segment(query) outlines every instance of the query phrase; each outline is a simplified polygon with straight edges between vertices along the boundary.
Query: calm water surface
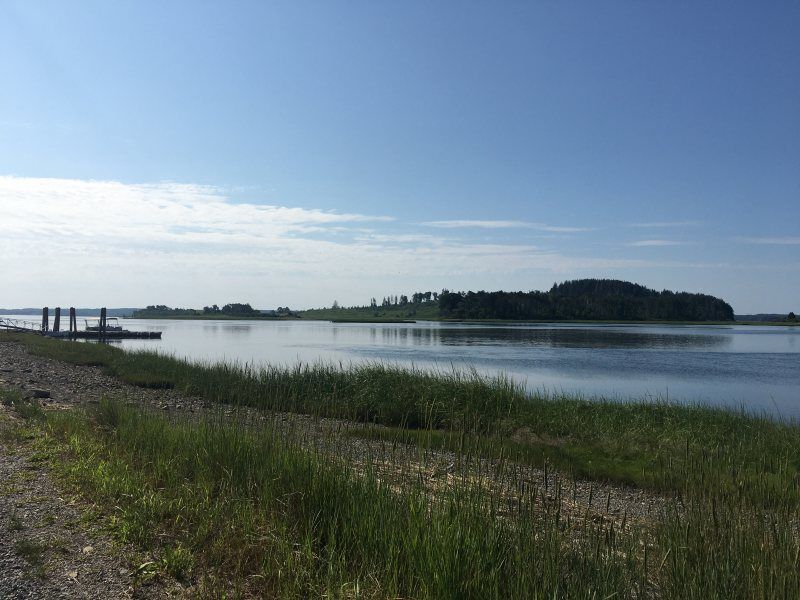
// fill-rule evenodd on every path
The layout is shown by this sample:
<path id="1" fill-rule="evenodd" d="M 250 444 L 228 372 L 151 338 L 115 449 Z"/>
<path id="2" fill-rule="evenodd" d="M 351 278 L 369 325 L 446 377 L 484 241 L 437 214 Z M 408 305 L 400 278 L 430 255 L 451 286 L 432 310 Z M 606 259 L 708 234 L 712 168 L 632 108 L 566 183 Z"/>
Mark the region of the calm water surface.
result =
<path id="1" fill-rule="evenodd" d="M 430 322 L 411 324 L 336 324 L 320 321 L 140 320 L 128 319 L 119 321 L 129 330 L 163 330 L 163 340 L 125 340 L 118 344 L 127 349 L 145 348 L 195 360 L 291 365 L 301 362 L 333 361 L 345 364 L 374 361 L 448 369 L 474 368 L 485 374 L 507 373 L 533 390 L 576 393 L 589 397 L 603 396 L 618 399 L 666 399 L 683 402 L 698 401 L 758 411 L 800 420 L 800 328 L 768 326 L 555 325 L 549 324 L 515 325 L 472 325 Z"/>
<path id="2" fill-rule="evenodd" d="M 800 418 L 800 328 L 749 326 L 553 325 L 471 325 L 429 322 L 410 324 L 336 324 L 319 321 L 203 321 L 130 319 L 122 321 L 129 330 L 163 330 L 162 341 L 126 340 L 120 344 L 125 348 L 148 348 L 195 360 L 220 360 L 291 365 L 298 362 L 333 361 L 345 363 L 380 361 L 445 369 L 474 368 L 485 374 L 508 373 L 532 390 L 578 393 L 588 397 L 603 396 L 619 399 L 666 399 L 678 401 L 699 401 Z"/>

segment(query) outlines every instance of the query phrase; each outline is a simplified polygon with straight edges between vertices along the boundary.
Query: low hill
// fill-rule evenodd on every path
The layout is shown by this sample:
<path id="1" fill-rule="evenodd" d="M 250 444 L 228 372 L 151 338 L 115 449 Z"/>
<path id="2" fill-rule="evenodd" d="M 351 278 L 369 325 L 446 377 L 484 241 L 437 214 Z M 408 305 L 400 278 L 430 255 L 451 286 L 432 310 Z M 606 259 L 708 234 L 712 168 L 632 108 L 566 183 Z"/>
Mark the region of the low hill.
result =
<path id="1" fill-rule="evenodd" d="M 594 321 L 645 321 L 730 322 L 734 320 L 733 309 L 724 300 L 705 294 L 654 290 L 638 284 L 625 281 L 608 279 L 579 279 L 556 284 L 548 291 L 510 292 L 502 291 L 452 292 L 444 289 L 441 293 L 419 292 L 410 295 L 391 295 L 378 302 L 374 297 L 368 306 L 339 307 L 337 302 L 332 308 L 314 309 L 300 312 L 299 317 L 316 319 L 354 320 L 433 319 L 561 321 L 579 320 Z"/>
<path id="2" fill-rule="evenodd" d="M 583 320 L 660 321 L 734 321 L 733 307 L 721 299 L 705 294 L 654 290 L 638 284 L 619 280 L 603 279 L 581 279 L 556 284 L 547 292 L 538 291 L 524 292 L 454 292 L 444 291 L 439 296 L 439 316 L 446 318 L 479 319 Z"/>

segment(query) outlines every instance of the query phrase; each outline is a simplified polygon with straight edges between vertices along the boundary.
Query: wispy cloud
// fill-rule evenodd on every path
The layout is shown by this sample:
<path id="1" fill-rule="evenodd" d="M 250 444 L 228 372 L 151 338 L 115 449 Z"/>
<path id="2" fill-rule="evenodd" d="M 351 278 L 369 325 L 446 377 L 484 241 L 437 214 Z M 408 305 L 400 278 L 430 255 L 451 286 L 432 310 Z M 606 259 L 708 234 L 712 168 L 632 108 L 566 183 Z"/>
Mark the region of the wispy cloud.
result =
<path id="1" fill-rule="evenodd" d="M 443 220 L 439 221 L 431 221 L 420 223 L 425 226 L 450 229 L 461 228 L 505 229 L 510 228 L 523 228 L 558 233 L 573 233 L 591 231 L 592 228 L 583 227 L 561 226 L 553 226 L 540 223 L 512 220 Z"/>
<path id="2" fill-rule="evenodd" d="M 163 302 L 190 305 L 224 301 L 249 301 L 264 307 L 277 305 L 309 306 L 326 301 L 360 301 L 384 290 L 409 289 L 417 285 L 486 286 L 502 277 L 504 287 L 535 287 L 535 274 L 548 286 L 553 275 L 566 277 L 581 273 L 617 273 L 621 270 L 675 265 L 625 257 L 580 256 L 573 252 L 544 251 L 534 245 L 506 240 L 495 243 L 477 242 L 421 232 L 388 216 L 333 212 L 326 210 L 232 202 L 222 188 L 179 183 L 129 184 L 118 182 L 0 176 L 0 254 L 3 258 L 4 285 L 0 288 L 0 304 L 35 305 L 42 302 L 107 303 L 125 305 Z M 489 228 L 511 227 L 543 228 L 548 226 L 520 221 L 477 221 Z M 444 228 L 466 227 L 467 221 L 445 221 Z M 582 231 L 586 228 L 558 227 L 553 231 Z"/>
<path id="3" fill-rule="evenodd" d="M 637 228 L 668 228 L 691 227 L 699 226 L 699 222 L 695 221 L 673 221 L 669 222 L 648 222 L 630 223 L 626 226 Z"/>
<path id="4" fill-rule="evenodd" d="M 232 241 L 239 243 L 246 241 L 258 245 L 286 235 L 313 233 L 345 224 L 392 221 L 392 217 L 342 213 L 312 209 L 230 202 L 222 190 L 214 187 L 175 183 L 131 184 L 109 181 L 92 181 L 61 179 L 23 178 L 1 176 L 0 181 L 0 199 L 3 211 L 0 232 L 8 235 L 26 233 L 35 235 L 48 234 L 52 239 L 85 238 L 89 237 L 107 239 L 114 245 L 144 242 L 190 243 Z"/>
<path id="5" fill-rule="evenodd" d="M 800 245 L 800 237 L 794 236 L 789 236 L 787 237 L 752 237 L 740 238 L 740 241 L 747 243 L 763 245 Z"/>
<path id="6" fill-rule="evenodd" d="M 665 239 L 649 239 L 647 240 L 639 240 L 631 242 L 625 245 L 636 247 L 654 247 L 673 246 L 690 245 L 695 242 L 691 242 Z"/>
<path id="7" fill-rule="evenodd" d="M 388 234 L 378 233 L 366 233 L 368 234 L 358 235 L 353 239 L 360 242 L 406 244 L 440 244 L 447 241 L 440 237 L 424 234 L 412 234 L 392 233 Z"/>

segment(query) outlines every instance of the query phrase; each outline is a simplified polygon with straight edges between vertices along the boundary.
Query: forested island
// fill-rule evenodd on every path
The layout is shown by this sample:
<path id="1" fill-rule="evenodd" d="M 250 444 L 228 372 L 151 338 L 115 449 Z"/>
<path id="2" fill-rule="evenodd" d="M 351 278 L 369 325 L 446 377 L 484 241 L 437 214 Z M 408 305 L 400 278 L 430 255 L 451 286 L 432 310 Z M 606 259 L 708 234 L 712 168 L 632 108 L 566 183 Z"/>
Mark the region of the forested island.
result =
<path id="1" fill-rule="evenodd" d="M 409 318 L 473 320 L 606 321 L 702 321 L 731 322 L 735 320 L 732 307 L 724 300 L 705 294 L 654 290 L 638 284 L 619 280 L 603 279 L 581 279 L 554 284 L 549 291 L 510 292 L 502 291 L 453 292 L 445 289 L 441 293 L 417 292 L 411 295 L 390 295 L 379 302 L 374 297 L 368 306 L 340 307 L 336 301 L 331 308 L 302 311 L 300 317 L 342 320 L 376 320 Z"/>
<path id="2" fill-rule="evenodd" d="M 439 313 L 442 318 L 476 319 L 584 320 L 659 321 L 734 321 L 733 307 L 721 299 L 705 294 L 653 290 L 638 284 L 618 280 L 600 279 L 581 279 L 556 284 L 547 292 L 538 291 L 524 292 L 450 292 L 445 290 L 439 296 Z"/>

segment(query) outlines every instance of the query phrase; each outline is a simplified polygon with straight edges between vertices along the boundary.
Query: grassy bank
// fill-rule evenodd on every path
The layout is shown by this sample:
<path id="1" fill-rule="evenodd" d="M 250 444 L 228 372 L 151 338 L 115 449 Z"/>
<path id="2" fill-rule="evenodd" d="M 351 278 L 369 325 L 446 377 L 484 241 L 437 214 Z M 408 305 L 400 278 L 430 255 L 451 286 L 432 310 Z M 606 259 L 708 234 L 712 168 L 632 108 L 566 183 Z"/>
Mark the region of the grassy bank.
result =
<path id="1" fill-rule="evenodd" d="M 325 364 L 257 368 L 226 364 L 197 365 L 147 352 L 125 352 L 107 345 L 72 343 L 32 336 L 18 336 L 32 353 L 74 363 L 101 366 L 109 374 L 134 385 L 151 388 L 170 388 L 219 403 L 337 418 L 383 426 L 360 435 L 494 456 L 501 454 L 535 466 L 550 465 L 575 476 L 630 484 L 649 489 L 701 493 L 713 487 L 761 505 L 797 501 L 800 496 L 800 429 L 796 424 L 775 422 L 770 418 L 704 407 L 649 403 L 622 403 L 578 399 L 573 397 L 530 395 L 519 385 L 506 377 L 485 378 L 476 373 L 409 370 L 381 364 L 346 368 Z"/>
<path id="2" fill-rule="evenodd" d="M 310 309 L 297 312 L 304 319 L 311 319 L 356 322 L 401 322 L 408 319 L 437 320 L 439 316 L 438 306 L 434 303 L 424 303 L 422 304 L 408 304 L 401 306 L 394 306 L 371 308 L 372 307 L 330 308 Z"/>
<path id="3" fill-rule="evenodd" d="M 557 479 L 550 489 L 530 480 L 509 460 L 489 468 L 469 454 L 463 456 L 445 487 L 425 485 L 414 464 L 395 464 L 412 475 L 398 484 L 370 468 L 377 455 L 361 469 L 349 468 L 323 454 L 298 445 L 278 419 L 255 422 L 211 416 L 199 421 L 169 418 L 107 400 L 91 411 L 43 411 L 17 397 L 10 400 L 44 435 L 39 454 L 73 486 L 100 508 L 97 515 L 117 538 L 153 552 L 159 560 L 140 566 L 141 570 L 164 570 L 194 586 L 199 596 L 217 597 L 230 592 L 243 597 L 492 598 L 791 598 L 800 585 L 796 502 L 764 507 L 709 487 L 704 494 L 692 494 L 651 519 L 607 518 L 579 507 L 562 513 L 568 486 Z M 705 471 L 714 463 L 711 459 L 696 468 Z"/>
<path id="4" fill-rule="evenodd" d="M 372 455 L 355 464 L 326 453 L 327 441 L 311 449 L 292 436 L 281 419 L 250 421 L 258 411 L 233 419 L 213 415 L 200 420 L 161 416 L 106 400 L 95 410 L 45 413 L 15 397 L 20 412 L 45 432 L 55 468 L 105 510 L 108 525 L 122 539 L 158 550 L 164 569 L 195 582 L 201 575 L 209 595 L 218 595 L 229 581 L 244 595 L 360 597 L 534 597 L 790 598 L 800 587 L 800 523 L 800 428 L 795 424 L 710 408 L 598 402 L 530 396 L 507 378 L 484 379 L 474 374 L 409 371 L 379 365 L 347 369 L 322 365 L 258 370 L 224 365 L 193 365 L 147 353 L 126 353 L 107 346 L 16 336 L 32 353 L 78 364 L 93 364 L 134 385 L 177 389 L 226 404 L 339 417 L 373 424 L 348 432 L 371 440 Z M 598 514 L 569 500 L 569 479 L 532 479 L 523 465 L 538 465 L 581 477 L 622 482 L 667 493 L 666 508 L 644 519 Z M 419 461 L 431 450 L 450 450 L 457 458 L 445 480 L 433 479 Z M 400 442 L 419 453 L 394 453 Z M 341 433 L 330 428 L 325 435 L 335 439 Z M 386 476 L 386 463 L 400 478 Z"/>
<path id="5" fill-rule="evenodd" d="M 110 516 L 116 533 L 124 540 L 148 547 L 159 546 L 172 571 L 187 578 L 208 571 L 233 580 L 241 593 L 269 597 L 359 597 L 494 598 L 585 595 L 588 589 L 605 597 L 618 591 L 646 586 L 647 574 L 644 564 L 627 570 L 607 558 L 612 547 L 598 542 L 600 533 L 572 542 L 554 512 L 532 510 L 536 498 L 521 497 L 512 513 L 498 519 L 499 498 L 469 479 L 432 497 L 414 483 L 398 489 L 385 484 L 368 471 L 358 474 L 297 447 L 268 425 L 255 429 L 213 421 L 180 424 L 107 401 L 91 414 L 49 413 L 45 427 L 71 458 L 63 472 L 94 497 L 118 507 Z M 637 550 L 627 541 L 619 545 L 629 551 Z"/>

